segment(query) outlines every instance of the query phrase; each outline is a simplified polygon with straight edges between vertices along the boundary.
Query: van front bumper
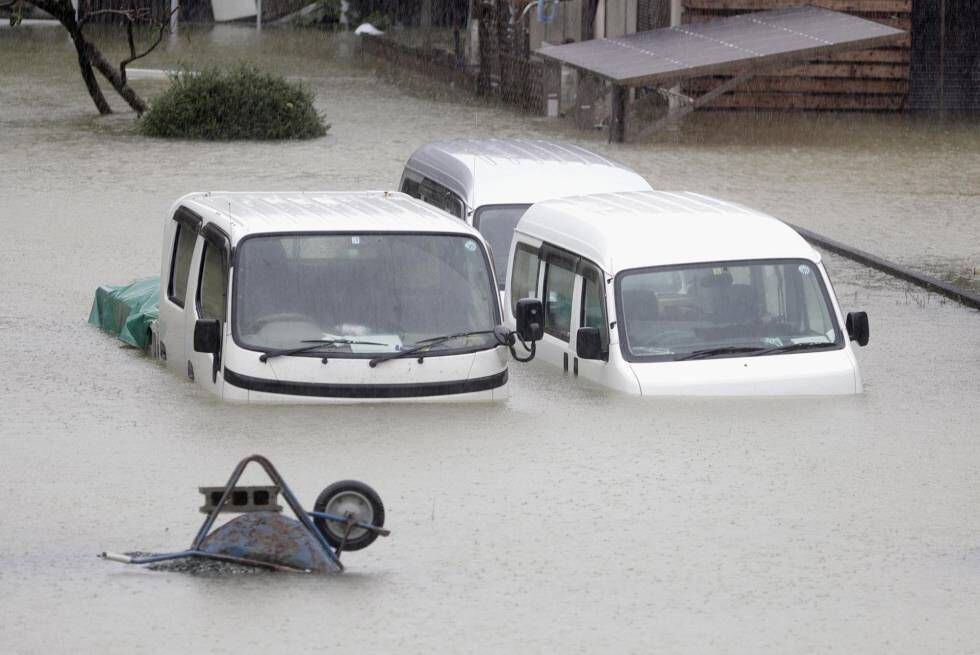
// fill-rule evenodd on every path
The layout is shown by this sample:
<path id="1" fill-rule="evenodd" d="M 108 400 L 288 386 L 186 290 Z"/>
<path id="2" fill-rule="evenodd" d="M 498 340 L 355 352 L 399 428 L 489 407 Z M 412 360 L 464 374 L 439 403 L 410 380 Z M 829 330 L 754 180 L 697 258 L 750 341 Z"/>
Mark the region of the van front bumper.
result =
<path id="1" fill-rule="evenodd" d="M 226 368 L 224 372 L 224 383 L 242 390 L 263 394 L 309 398 L 361 400 L 385 400 L 427 398 L 442 396 L 452 396 L 490 391 L 506 385 L 508 378 L 508 369 L 489 376 L 460 380 L 411 383 L 345 384 L 289 381 L 256 377 L 239 374 Z"/>

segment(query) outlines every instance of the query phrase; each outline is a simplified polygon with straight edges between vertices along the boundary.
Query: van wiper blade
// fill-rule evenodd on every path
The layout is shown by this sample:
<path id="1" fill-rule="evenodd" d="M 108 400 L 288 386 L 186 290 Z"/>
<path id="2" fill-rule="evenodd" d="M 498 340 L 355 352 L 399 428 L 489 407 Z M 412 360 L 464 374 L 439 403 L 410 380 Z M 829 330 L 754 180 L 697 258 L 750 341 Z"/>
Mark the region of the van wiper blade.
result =
<path id="1" fill-rule="evenodd" d="M 376 342 L 346 339 L 320 339 L 318 340 L 303 340 L 304 345 L 286 349 L 278 349 L 266 351 L 260 355 L 259 360 L 264 362 L 273 357 L 289 355 L 315 350 L 322 347 L 332 345 L 379 345 L 383 346 L 388 344 Z"/>
<path id="2" fill-rule="evenodd" d="M 755 356 L 779 353 L 791 352 L 819 348 L 821 349 L 836 345 L 832 342 L 806 342 L 802 343 L 795 343 L 767 348 L 751 354 L 751 356 Z"/>
<path id="3" fill-rule="evenodd" d="M 439 344 L 456 338 L 460 338 L 485 334 L 494 334 L 494 330 L 475 331 L 465 332 L 442 336 L 429 338 L 417 341 L 414 346 L 408 349 L 382 355 L 373 359 L 369 363 L 370 367 L 375 367 L 382 362 L 422 352 Z"/>
<path id="4" fill-rule="evenodd" d="M 680 361 L 709 358 L 723 355 L 744 353 L 747 354 L 759 354 L 764 351 L 770 348 L 747 346 L 725 346 L 705 349 L 696 350 L 684 356 L 676 358 L 674 361 Z"/>

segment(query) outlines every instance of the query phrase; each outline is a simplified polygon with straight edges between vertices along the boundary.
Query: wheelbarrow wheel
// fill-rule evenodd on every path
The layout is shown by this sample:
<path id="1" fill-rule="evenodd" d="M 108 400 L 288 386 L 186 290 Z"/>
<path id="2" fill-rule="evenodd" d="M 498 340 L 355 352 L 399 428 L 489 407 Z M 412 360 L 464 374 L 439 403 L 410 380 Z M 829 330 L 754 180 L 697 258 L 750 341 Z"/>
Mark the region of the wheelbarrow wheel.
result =
<path id="1" fill-rule="evenodd" d="M 384 525 L 385 513 L 384 506 L 377 492 L 367 484 L 353 480 L 346 480 L 332 483 L 320 493 L 314 505 L 314 511 L 341 516 L 350 515 L 358 522 L 380 527 Z M 344 523 L 332 521 L 319 517 L 314 517 L 314 523 L 332 547 L 337 548 L 343 543 L 343 551 L 355 551 L 365 548 L 376 540 L 378 533 L 356 526 L 352 527 L 345 542 L 344 538 L 347 527 Z"/>

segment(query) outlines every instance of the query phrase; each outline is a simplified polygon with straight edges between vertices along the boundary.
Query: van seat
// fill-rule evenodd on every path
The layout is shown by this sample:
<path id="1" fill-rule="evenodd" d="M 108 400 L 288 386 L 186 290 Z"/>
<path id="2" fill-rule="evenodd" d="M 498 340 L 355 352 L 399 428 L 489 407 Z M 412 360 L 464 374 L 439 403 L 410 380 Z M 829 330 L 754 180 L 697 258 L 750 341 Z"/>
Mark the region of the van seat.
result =
<path id="1" fill-rule="evenodd" d="M 656 293 L 648 289 L 638 288 L 634 289 L 624 290 L 623 295 L 623 301 L 624 305 L 623 312 L 624 317 L 629 321 L 656 321 L 659 317 L 659 301 Z"/>

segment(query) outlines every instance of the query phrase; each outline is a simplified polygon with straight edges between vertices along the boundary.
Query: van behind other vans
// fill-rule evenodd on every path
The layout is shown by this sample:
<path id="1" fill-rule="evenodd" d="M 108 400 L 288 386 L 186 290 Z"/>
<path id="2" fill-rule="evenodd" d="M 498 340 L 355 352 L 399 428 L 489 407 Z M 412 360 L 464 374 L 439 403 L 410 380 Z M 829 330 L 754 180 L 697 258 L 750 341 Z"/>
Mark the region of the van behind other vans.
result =
<path id="1" fill-rule="evenodd" d="M 529 208 L 516 227 L 506 276 L 505 313 L 512 325 L 518 300 L 533 296 L 543 302 L 543 338 L 537 345 L 537 360 L 608 387 L 638 395 L 728 395 L 853 394 L 862 392 L 862 379 L 850 341 L 867 344 L 869 329 L 865 312 L 842 313 L 819 253 L 790 227 L 776 219 L 739 205 L 692 193 L 640 192 L 603 194 L 544 201 Z"/>
<path id="2" fill-rule="evenodd" d="M 406 163 L 399 186 L 401 191 L 442 209 L 474 226 L 489 243 L 502 289 L 507 260 L 514 227 L 531 204 L 548 199 L 592 193 L 651 190 L 650 185 L 636 172 L 622 164 L 575 145 L 541 140 L 515 139 L 433 141 L 417 149 Z"/>

